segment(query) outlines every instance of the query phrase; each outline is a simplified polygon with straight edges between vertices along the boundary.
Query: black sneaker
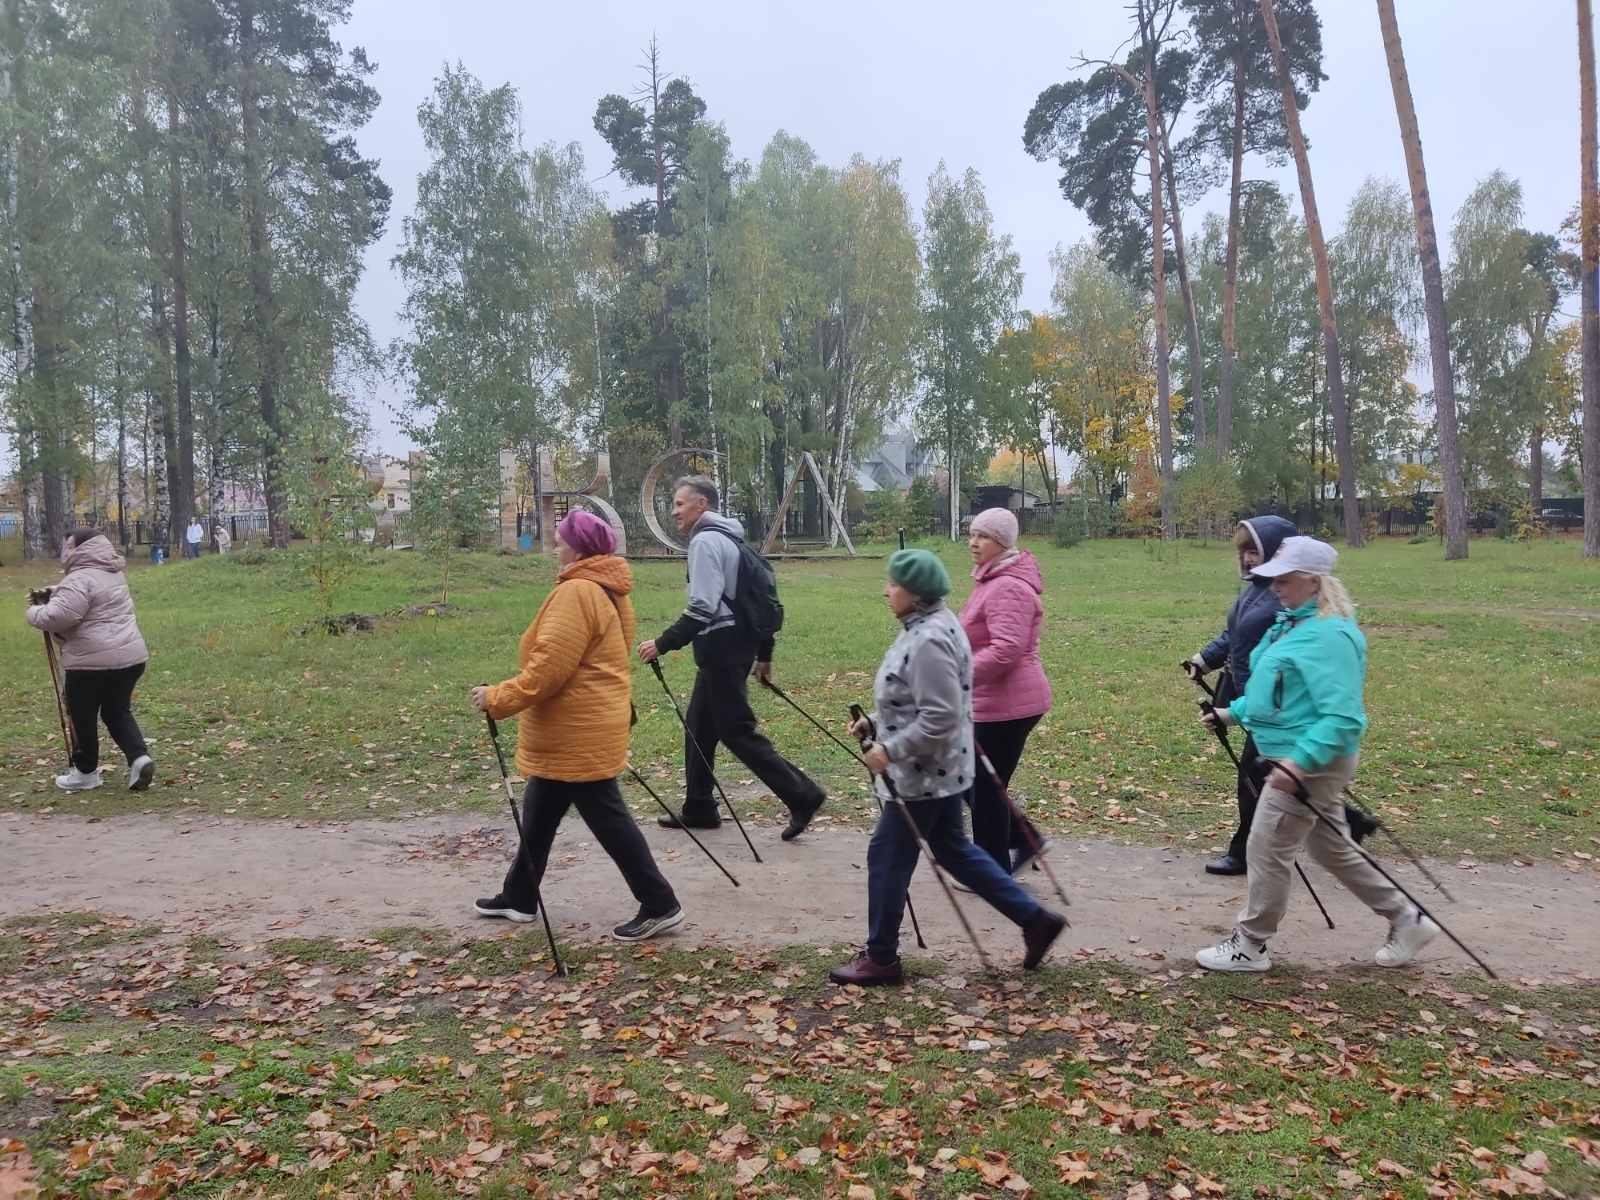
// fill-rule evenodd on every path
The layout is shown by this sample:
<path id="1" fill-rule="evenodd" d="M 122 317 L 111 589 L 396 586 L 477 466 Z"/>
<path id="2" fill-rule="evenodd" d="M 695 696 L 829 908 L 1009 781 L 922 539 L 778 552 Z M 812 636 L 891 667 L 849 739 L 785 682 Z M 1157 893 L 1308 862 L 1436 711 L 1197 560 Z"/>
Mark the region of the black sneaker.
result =
<path id="1" fill-rule="evenodd" d="M 477 899 L 474 903 L 474 909 L 479 916 L 506 919 L 516 923 L 531 923 L 537 919 L 537 905 L 524 908 L 513 904 L 501 893 L 492 897 Z"/>
<path id="2" fill-rule="evenodd" d="M 1208 874 L 1219 876 L 1234 876 L 1245 875 L 1248 869 L 1246 860 L 1225 852 L 1222 856 L 1204 865 L 1204 871 Z"/>
<path id="3" fill-rule="evenodd" d="M 675 928 L 683 922 L 684 916 L 681 905 L 665 915 L 649 916 L 642 911 L 633 919 L 612 929 L 612 936 L 619 941 L 628 942 L 637 942 L 647 940 L 659 934 Z"/>
<path id="4" fill-rule="evenodd" d="M 663 814 L 657 817 L 657 824 L 664 829 L 679 829 L 687 827 L 693 829 L 713 830 L 719 828 L 722 823 L 720 816 L 714 812 L 709 818 L 686 815 L 681 819 L 676 815 Z"/>

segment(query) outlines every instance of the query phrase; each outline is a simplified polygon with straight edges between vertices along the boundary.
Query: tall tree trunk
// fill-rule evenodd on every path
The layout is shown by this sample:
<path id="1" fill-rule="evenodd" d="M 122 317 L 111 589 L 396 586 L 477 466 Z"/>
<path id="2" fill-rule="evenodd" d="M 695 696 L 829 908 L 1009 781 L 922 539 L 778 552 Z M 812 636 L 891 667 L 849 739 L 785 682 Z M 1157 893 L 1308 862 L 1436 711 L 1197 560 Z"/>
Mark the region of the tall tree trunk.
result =
<path id="1" fill-rule="evenodd" d="M 1173 231 L 1175 257 L 1185 315 L 1188 357 L 1189 400 L 1192 406 L 1195 448 L 1203 450 L 1210 442 L 1203 391 L 1203 362 L 1196 304 L 1187 265 L 1185 243 L 1181 220 L 1181 210 L 1175 182 L 1175 170 L 1167 131 L 1162 123 L 1162 143 L 1167 191 L 1170 209 L 1170 224 Z"/>
<path id="2" fill-rule="evenodd" d="M 1463 559 L 1468 556 L 1468 526 L 1446 310 L 1441 265 L 1420 136 L 1393 0 L 1376 0 L 1406 162 L 1417 231 L 1431 359 L 1445 517 L 1445 560 Z"/>
<path id="3" fill-rule="evenodd" d="M 1346 545 L 1357 549 L 1364 543 L 1351 439 L 1351 423 L 1345 397 L 1328 253 L 1317 208 L 1312 176 L 1293 86 L 1279 34 L 1273 0 L 1259 0 L 1282 97 L 1283 112 L 1298 173 L 1303 209 L 1314 258 L 1327 383 L 1344 516 Z"/>
<path id="4" fill-rule="evenodd" d="M 171 254 L 170 265 L 172 283 L 176 414 L 176 459 L 171 465 L 172 488 L 174 499 L 174 524 L 186 527 L 195 514 L 194 429 L 191 386 L 192 375 L 187 286 L 185 208 L 179 147 L 179 110 L 175 83 L 169 80 L 167 97 L 170 187 Z M 176 48 L 170 70 L 176 72 Z"/>
<path id="5" fill-rule="evenodd" d="M 269 235 L 266 214 L 266 188 L 259 107 L 258 54 L 255 29 L 255 4 L 250 0 L 240 6 L 239 35 L 241 62 L 241 125 L 244 154 L 244 178 L 243 200 L 248 248 L 247 274 L 251 293 L 250 322 L 255 343 L 258 403 L 264 438 L 262 470 L 270 545 L 282 549 L 289 543 L 282 418 L 278 406 L 281 371 Z"/>
<path id="6" fill-rule="evenodd" d="M 1155 48 L 1147 44 L 1147 58 L 1143 88 L 1147 119 L 1147 151 L 1150 163 L 1153 302 L 1155 333 L 1161 492 L 1160 501 L 1162 536 L 1167 540 L 1175 537 L 1173 437 L 1171 416 L 1169 347 L 1165 295 L 1165 220 L 1162 201 L 1161 128 L 1155 89 Z"/>
<path id="7" fill-rule="evenodd" d="M 160 282 L 151 282 L 150 287 L 150 305 L 151 319 L 149 331 L 152 361 L 149 394 L 150 406 L 152 494 L 150 545 L 166 547 L 170 558 L 174 543 L 182 533 L 171 526 L 173 514 L 171 464 L 175 449 L 175 435 L 173 411 L 171 345 L 164 288 Z"/>
<path id="8" fill-rule="evenodd" d="M 1581 133 L 1581 332 L 1583 415 L 1584 557 L 1600 559 L 1600 171 L 1597 167 L 1596 77 L 1592 7 L 1589 0 L 1577 0 L 1580 77 Z"/>
<path id="9" fill-rule="evenodd" d="M 11 232 L 10 263 L 13 290 L 11 315 L 14 422 L 21 507 L 22 549 L 24 559 L 42 558 L 46 552 L 40 500 L 37 436 L 32 418 L 34 371 L 34 332 L 31 285 L 24 253 L 23 222 L 31 218 L 18 199 L 25 188 L 22 122 L 18 122 L 5 147 L 7 218 Z M 27 36 L 21 20 L 19 0 L 8 0 L 5 11 L 6 22 L 0 52 L 5 55 L 0 70 L 0 102 L 26 108 L 26 95 L 21 66 L 27 61 Z"/>
<path id="10" fill-rule="evenodd" d="M 1234 374 L 1237 336 L 1237 306 L 1242 170 L 1245 130 L 1245 78 L 1242 54 L 1235 57 L 1233 144 L 1224 272 L 1222 338 L 1217 409 L 1217 449 L 1220 460 L 1227 461 L 1231 452 L 1234 393 Z M 1236 0 L 1236 7 L 1246 1 Z"/>
<path id="11" fill-rule="evenodd" d="M 1544 427 L 1540 424 L 1534 426 L 1530 434 L 1529 447 L 1530 459 L 1529 482 L 1529 496 L 1533 519 L 1538 521 L 1542 509 L 1543 487 Z"/>
<path id="12" fill-rule="evenodd" d="M 113 316 L 115 336 L 114 359 L 114 397 L 117 431 L 116 456 L 116 491 L 118 544 L 125 554 L 130 544 L 127 516 L 127 381 L 125 367 L 125 336 L 120 301 L 113 300 Z"/>

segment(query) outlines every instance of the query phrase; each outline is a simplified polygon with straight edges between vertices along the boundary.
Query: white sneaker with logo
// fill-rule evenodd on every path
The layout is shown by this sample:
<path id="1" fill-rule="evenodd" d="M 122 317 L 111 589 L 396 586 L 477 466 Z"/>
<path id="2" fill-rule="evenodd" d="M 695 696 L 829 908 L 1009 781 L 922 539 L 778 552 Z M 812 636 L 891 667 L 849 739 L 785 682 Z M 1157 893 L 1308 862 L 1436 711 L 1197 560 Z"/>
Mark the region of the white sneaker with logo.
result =
<path id="1" fill-rule="evenodd" d="M 1375 952 L 1374 959 L 1378 966 L 1390 968 L 1404 966 L 1414 961 L 1418 953 L 1441 932 L 1437 924 L 1414 909 L 1409 916 L 1392 925 L 1386 942 Z"/>
<path id="2" fill-rule="evenodd" d="M 99 770 L 88 773 L 84 773 L 74 768 L 64 774 L 56 776 L 54 782 L 59 789 L 70 792 L 85 791 L 100 787 L 103 782 Z"/>
<path id="3" fill-rule="evenodd" d="M 1228 972 L 1264 972 L 1270 969 L 1271 961 L 1265 944 L 1253 943 L 1236 930 L 1215 946 L 1202 949 L 1195 954 L 1199 965 L 1209 970 Z"/>

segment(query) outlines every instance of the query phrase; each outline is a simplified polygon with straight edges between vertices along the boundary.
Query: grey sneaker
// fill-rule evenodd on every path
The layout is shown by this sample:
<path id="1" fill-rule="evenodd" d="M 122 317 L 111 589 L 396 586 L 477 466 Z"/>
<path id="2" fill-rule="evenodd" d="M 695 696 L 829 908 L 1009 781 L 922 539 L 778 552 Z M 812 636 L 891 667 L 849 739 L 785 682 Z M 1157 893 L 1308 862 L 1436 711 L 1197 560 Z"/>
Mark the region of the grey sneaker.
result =
<path id="1" fill-rule="evenodd" d="M 147 754 L 137 757 L 130 765 L 128 780 L 128 787 L 130 791 L 142 791 L 148 789 L 153 779 L 155 772 L 155 764 L 152 758 Z"/>
<path id="2" fill-rule="evenodd" d="M 684 921 L 684 915 L 681 906 L 675 908 L 669 913 L 658 916 L 648 916 L 642 912 L 633 919 L 613 929 L 612 936 L 619 941 L 628 942 L 637 942 L 647 940 L 676 927 Z"/>

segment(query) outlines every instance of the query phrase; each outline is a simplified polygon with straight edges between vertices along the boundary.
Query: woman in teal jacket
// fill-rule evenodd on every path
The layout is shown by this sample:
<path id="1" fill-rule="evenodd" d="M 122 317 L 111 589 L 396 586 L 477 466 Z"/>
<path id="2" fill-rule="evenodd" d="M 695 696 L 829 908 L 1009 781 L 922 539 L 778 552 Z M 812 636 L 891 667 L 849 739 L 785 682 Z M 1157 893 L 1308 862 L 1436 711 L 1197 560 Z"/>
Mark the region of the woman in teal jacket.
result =
<path id="1" fill-rule="evenodd" d="M 1284 916 L 1295 859 L 1303 849 L 1391 925 L 1389 937 L 1374 955 L 1378 966 L 1405 966 L 1438 932 L 1437 926 L 1423 915 L 1357 851 L 1349 839 L 1341 794 L 1354 777 L 1367 720 L 1362 699 L 1367 651 L 1348 592 L 1331 572 L 1337 557 L 1333 547 L 1310 537 L 1285 538 L 1274 557 L 1253 572 L 1270 580 L 1283 608 L 1251 654 L 1249 679 L 1243 694 L 1203 719 L 1242 725 L 1253 737 L 1262 759 L 1274 764 L 1266 780 L 1247 844 L 1249 885 L 1246 903 L 1229 938 L 1196 954 L 1201 967 L 1224 971 L 1266 971 L 1271 965 L 1266 946 Z"/>

